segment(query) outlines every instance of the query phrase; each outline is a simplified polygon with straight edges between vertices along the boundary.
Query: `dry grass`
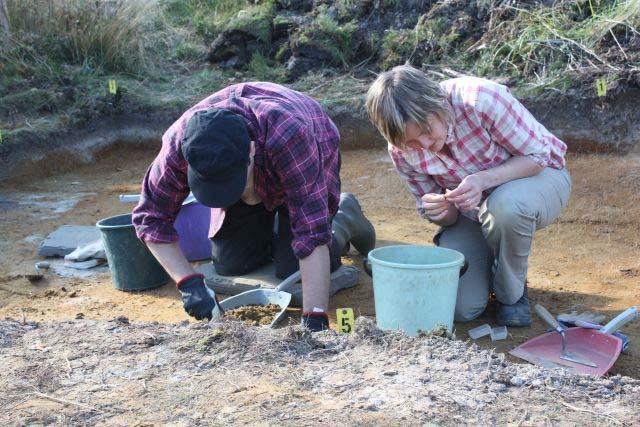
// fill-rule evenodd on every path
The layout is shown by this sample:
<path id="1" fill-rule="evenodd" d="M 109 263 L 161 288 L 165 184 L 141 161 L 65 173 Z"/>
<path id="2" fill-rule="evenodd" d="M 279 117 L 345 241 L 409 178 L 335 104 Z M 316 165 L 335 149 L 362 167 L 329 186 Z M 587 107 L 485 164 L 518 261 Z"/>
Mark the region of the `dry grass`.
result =
<path id="1" fill-rule="evenodd" d="M 533 424 L 548 422 L 584 424 L 603 423 L 637 423 L 639 419 L 633 408 L 640 392 L 640 381 L 627 378 L 591 379 L 528 365 L 514 365 L 492 350 L 481 350 L 464 342 L 425 336 L 412 339 L 400 333 L 379 331 L 370 319 L 359 318 L 352 336 L 326 332 L 311 336 L 294 326 L 281 329 L 247 327 L 239 322 L 187 325 L 134 324 L 121 318 L 110 321 L 84 321 L 24 325 L 11 321 L 0 322 L 0 330 L 10 330 L 11 342 L 0 347 L 0 360 L 7 368 L 0 379 L 0 395 L 3 407 L 0 419 L 4 424 L 181 424 L 262 424 L 295 425 L 331 421 L 335 425 L 373 424 L 394 425 L 421 424 L 432 422 L 447 424 L 502 424 L 528 421 Z"/>
<path id="2" fill-rule="evenodd" d="M 531 8 L 524 5 L 513 6 L 510 2 L 502 2 L 490 11 L 491 17 L 484 35 L 472 48 L 482 50 L 480 68 L 495 74 L 495 67 L 507 74 L 534 77 L 529 84 L 533 89 L 554 86 L 562 89 L 571 85 L 578 75 L 593 73 L 605 75 L 610 82 L 623 73 L 640 72 L 640 58 L 636 49 L 640 35 L 640 10 L 637 0 L 590 1 L 560 1 L 546 7 Z"/>

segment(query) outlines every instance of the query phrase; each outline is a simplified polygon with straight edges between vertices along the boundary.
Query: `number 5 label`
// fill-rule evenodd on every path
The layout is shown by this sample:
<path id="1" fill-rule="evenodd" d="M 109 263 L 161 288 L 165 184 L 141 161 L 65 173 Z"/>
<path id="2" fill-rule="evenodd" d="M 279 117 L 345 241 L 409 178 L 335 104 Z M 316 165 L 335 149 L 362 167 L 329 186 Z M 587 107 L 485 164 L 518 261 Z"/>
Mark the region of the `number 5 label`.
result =
<path id="1" fill-rule="evenodd" d="M 339 308 L 336 312 L 337 323 L 340 332 L 345 333 L 352 333 L 354 326 L 354 314 L 352 308 Z"/>

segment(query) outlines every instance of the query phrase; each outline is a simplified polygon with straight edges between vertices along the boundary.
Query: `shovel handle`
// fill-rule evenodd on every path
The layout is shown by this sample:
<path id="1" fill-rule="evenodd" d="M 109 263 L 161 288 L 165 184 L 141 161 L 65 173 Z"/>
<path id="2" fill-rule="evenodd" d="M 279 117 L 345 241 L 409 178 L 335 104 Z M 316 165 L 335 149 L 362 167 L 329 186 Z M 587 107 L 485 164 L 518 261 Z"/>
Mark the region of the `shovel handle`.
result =
<path id="1" fill-rule="evenodd" d="M 275 289 L 275 291 L 281 291 L 286 292 L 296 283 L 300 280 L 301 276 L 301 274 L 299 270 L 298 270 L 292 274 L 282 281 Z"/>
<path id="2" fill-rule="evenodd" d="M 555 318 L 546 308 L 539 304 L 536 304 L 534 308 L 537 314 L 550 326 L 560 333 L 564 332 L 564 329 L 558 322 Z"/>
<path id="3" fill-rule="evenodd" d="M 617 331 L 621 327 L 630 321 L 635 319 L 638 315 L 638 307 L 633 306 L 623 312 L 617 316 L 601 328 L 599 332 L 607 334 L 611 334 Z"/>

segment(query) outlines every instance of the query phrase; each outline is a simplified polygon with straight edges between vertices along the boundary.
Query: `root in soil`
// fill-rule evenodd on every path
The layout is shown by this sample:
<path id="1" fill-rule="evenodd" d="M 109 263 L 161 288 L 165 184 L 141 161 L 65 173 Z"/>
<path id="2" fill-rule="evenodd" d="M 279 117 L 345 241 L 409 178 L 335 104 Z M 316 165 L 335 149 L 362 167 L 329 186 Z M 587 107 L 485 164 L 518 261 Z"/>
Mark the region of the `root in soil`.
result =
<path id="1" fill-rule="evenodd" d="M 244 321 L 246 324 L 255 326 L 264 325 L 270 325 L 276 315 L 280 312 L 281 308 L 277 305 L 273 304 L 269 304 L 265 306 L 260 305 L 250 304 L 251 305 L 242 306 L 225 312 L 225 316 Z"/>

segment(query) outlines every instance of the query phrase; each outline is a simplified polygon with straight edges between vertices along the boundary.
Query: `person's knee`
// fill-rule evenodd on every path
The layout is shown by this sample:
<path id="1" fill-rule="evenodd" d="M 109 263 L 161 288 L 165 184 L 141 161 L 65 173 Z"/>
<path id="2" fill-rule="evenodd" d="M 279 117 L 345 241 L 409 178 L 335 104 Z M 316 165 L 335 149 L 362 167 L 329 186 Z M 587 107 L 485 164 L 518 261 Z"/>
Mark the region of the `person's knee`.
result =
<path id="1" fill-rule="evenodd" d="M 479 211 L 479 218 L 483 227 L 498 228 L 513 228 L 524 221 L 528 222 L 533 219 L 533 215 L 527 211 L 526 207 L 518 201 L 508 196 L 505 192 L 487 201 L 486 205 Z"/>
<path id="2" fill-rule="evenodd" d="M 215 269 L 217 274 L 221 276 L 237 276 L 245 274 L 251 271 L 253 266 L 250 266 L 245 263 L 238 260 L 237 261 L 231 260 L 225 260 L 225 262 L 214 262 Z"/>
<path id="3" fill-rule="evenodd" d="M 299 264 L 296 259 L 296 262 L 282 263 L 276 263 L 275 268 L 275 275 L 277 279 L 283 280 L 285 279 L 295 272 L 299 270 Z"/>
<path id="4" fill-rule="evenodd" d="M 482 302 L 476 302 L 471 304 L 467 303 L 462 303 L 458 302 L 456 305 L 454 315 L 454 320 L 457 322 L 468 322 L 473 320 L 480 316 L 485 310 L 487 305 L 487 301 Z"/>
<path id="5" fill-rule="evenodd" d="M 212 253 L 212 258 L 216 273 L 222 276 L 240 276 L 251 272 L 262 266 L 271 260 L 271 257 L 268 250 L 261 252 L 249 253 L 245 250 L 228 250 L 230 248 L 220 247 L 214 243 Z"/>

